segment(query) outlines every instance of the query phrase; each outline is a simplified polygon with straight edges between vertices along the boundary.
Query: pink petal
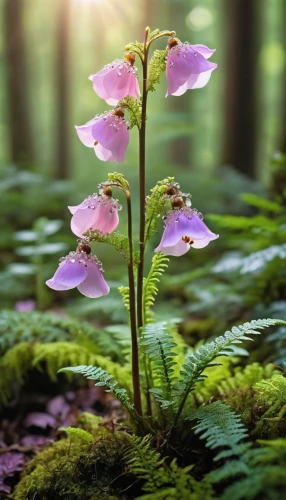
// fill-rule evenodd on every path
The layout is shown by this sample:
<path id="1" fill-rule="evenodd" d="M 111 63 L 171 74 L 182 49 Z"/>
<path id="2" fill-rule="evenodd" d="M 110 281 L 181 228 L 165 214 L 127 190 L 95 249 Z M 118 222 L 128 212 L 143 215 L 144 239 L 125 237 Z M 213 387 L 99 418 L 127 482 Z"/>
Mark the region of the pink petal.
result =
<path id="1" fill-rule="evenodd" d="M 181 256 L 188 252 L 190 248 L 190 244 L 186 243 L 181 239 L 177 241 L 177 243 L 172 246 L 168 246 L 165 242 L 165 244 L 161 242 L 157 248 L 156 247 L 155 252 L 159 252 L 159 251 L 166 255 L 175 256 Z"/>
<path id="2" fill-rule="evenodd" d="M 79 237 L 82 237 L 83 233 L 87 231 L 88 229 L 92 228 L 94 221 L 96 218 L 96 209 L 92 209 L 88 207 L 85 207 L 85 208 L 77 210 L 74 214 L 71 220 L 71 229 L 74 234 Z"/>
<path id="3" fill-rule="evenodd" d="M 99 121 L 99 117 L 95 117 L 84 125 L 82 126 L 75 126 L 75 128 L 79 138 L 84 145 L 88 147 L 93 147 L 95 139 L 94 139 L 92 131 L 93 130 L 93 126 Z"/>
<path id="4" fill-rule="evenodd" d="M 71 289 L 77 286 L 86 278 L 87 274 L 87 269 L 83 263 L 79 262 L 80 256 L 76 256 L 73 258 L 69 257 L 65 260 L 59 264 L 59 266 L 52 279 L 45 282 L 51 288 L 58 291 L 67 290 Z"/>
<path id="5" fill-rule="evenodd" d="M 88 273 L 86 279 L 77 287 L 80 292 L 84 295 L 90 298 L 96 298 L 109 294 L 110 289 L 106 283 L 100 270 L 97 264 L 94 260 L 90 260 L 87 269 Z"/>
<path id="6" fill-rule="evenodd" d="M 213 66 L 210 70 L 205 72 L 198 75 L 191 75 L 188 80 L 187 83 L 187 88 L 190 89 L 201 88 L 205 86 L 208 82 L 211 76 L 212 71 L 217 68 L 217 64 L 211 63 L 209 64 L 213 64 Z"/>
<path id="7" fill-rule="evenodd" d="M 53 416 L 46 413 L 40 412 L 33 412 L 28 414 L 24 422 L 25 427 L 36 426 L 42 428 L 50 427 L 54 427 L 56 423 L 56 419 Z"/>
<path id="8" fill-rule="evenodd" d="M 113 206 L 112 201 L 106 199 L 106 202 L 99 203 L 97 207 L 94 220 L 92 225 L 92 229 L 97 230 L 105 234 L 112 233 L 119 223 L 119 219 L 118 212 Z"/>
<path id="9" fill-rule="evenodd" d="M 198 249 L 203 248 L 208 245 L 210 241 L 217 239 L 219 236 L 220 235 L 213 234 L 212 237 L 205 237 L 204 239 L 198 240 L 194 240 L 194 243 L 192 243 L 191 247 L 194 248 Z"/>
<path id="10" fill-rule="evenodd" d="M 94 148 L 95 153 L 98 158 L 103 161 L 107 161 L 114 162 L 116 161 L 116 159 L 109 150 L 105 149 L 101 144 L 97 144 Z"/>
<path id="11" fill-rule="evenodd" d="M 126 123 L 122 118 L 114 116 L 113 114 L 108 114 L 105 120 L 103 118 L 94 124 L 92 132 L 94 138 L 103 148 L 111 153 L 110 157 L 106 158 L 107 154 L 102 149 L 98 152 L 95 145 L 95 153 L 100 159 L 100 154 L 103 156 L 104 160 L 115 161 L 125 161 L 125 153 L 129 140 L 129 132 Z"/>
<path id="12" fill-rule="evenodd" d="M 209 63 L 203 56 L 190 45 L 179 44 L 170 51 L 167 57 L 166 76 L 167 74 L 168 86 L 167 95 L 176 93 L 180 87 L 186 83 L 190 76 L 194 74 L 198 75 L 211 69 L 213 69 L 213 63 Z"/>
<path id="13" fill-rule="evenodd" d="M 202 55 L 207 59 L 211 57 L 216 50 L 217 49 L 210 49 L 206 46 L 201 44 L 195 44 L 191 46 L 194 50 L 198 52 Z"/>

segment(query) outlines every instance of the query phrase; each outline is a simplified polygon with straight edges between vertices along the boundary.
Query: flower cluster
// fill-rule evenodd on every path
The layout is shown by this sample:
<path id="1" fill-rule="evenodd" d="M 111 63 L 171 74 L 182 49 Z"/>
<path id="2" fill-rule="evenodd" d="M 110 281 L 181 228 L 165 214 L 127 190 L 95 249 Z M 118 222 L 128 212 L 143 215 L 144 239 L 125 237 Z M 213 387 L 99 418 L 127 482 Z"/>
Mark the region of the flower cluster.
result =
<path id="1" fill-rule="evenodd" d="M 68 207 L 72 215 L 71 222 L 71 230 L 79 239 L 77 249 L 61 259 L 59 266 L 53 277 L 46 282 L 50 288 L 60 291 L 68 290 L 76 287 L 83 295 L 93 298 L 109 294 L 109 288 L 104 279 L 102 266 L 97 257 L 92 255 L 89 240 L 86 235 L 90 229 L 103 234 L 113 233 L 119 222 L 118 212 L 121 208 L 117 200 L 113 199 L 110 185 L 103 183 L 99 194 L 93 193 L 78 205 Z M 110 105 L 115 106 L 114 109 L 96 116 L 84 125 L 75 127 L 79 138 L 84 145 L 94 149 L 96 155 L 100 160 L 113 162 L 124 161 L 129 139 L 129 128 L 124 116 L 124 110 L 119 101 L 129 96 L 136 99 L 140 96 L 134 52 L 127 52 L 124 59 L 114 61 L 89 78 L 93 83 L 94 91 Z M 171 203 L 172 210 L 164 216 L 165 228 L 160 244 L 154 251 L 179 257 L 184 254 L 191 248 L 202 248 L 219 236 L 210 231 L 202 220 L 201 214 L 191 207 L 190 195 L 181 192 L 179 184 L 173 182 L 168 184 L 163 199 Z M 200 88 L 206 84 L 217 65 L 207 60 L 215 52 L 204 45 L 183 44 L 178 38 L 172 37 L 168 40 L 166 62 L 166 73 L 168 84 L 167 95 L 181 96 L 188 89 Z"/>
<path id="2" fill-rule="evenodd" d="M 168 41 L 166 63 L 166 74 L 168 85 L 166 97 L 170 95 L 180 96 L 190 89 L 200 88 L 205 86 L 209 80 L 212 72 L 218 65 L 207 60 L 215 51 L 203 45 L 192 45 L 188 43 L 182 43 L 178 38 L 172 37 Z M 93 148 L 97 157 L 103 161 L 124 161 L 126 151 L 129 141 L 129 135 L 128 124 L 124 118 L 124 110 L 118 107 L 113 110 L 96 116 L 84 125 L 75 127 L 79 138 L 85 146 Z M 89 79 L 93 82 L 93 88 L 97 95 L 110 105 L 115 106 L 123 99 L 128 96 L 136 98 L 140 97 L 140 92 L 137 75 L 137 69 L 134 65 L 136 53 L 127 52 L 124 59 L 116 60 L 106 66 L 96 74 L 90 75 Z"/>

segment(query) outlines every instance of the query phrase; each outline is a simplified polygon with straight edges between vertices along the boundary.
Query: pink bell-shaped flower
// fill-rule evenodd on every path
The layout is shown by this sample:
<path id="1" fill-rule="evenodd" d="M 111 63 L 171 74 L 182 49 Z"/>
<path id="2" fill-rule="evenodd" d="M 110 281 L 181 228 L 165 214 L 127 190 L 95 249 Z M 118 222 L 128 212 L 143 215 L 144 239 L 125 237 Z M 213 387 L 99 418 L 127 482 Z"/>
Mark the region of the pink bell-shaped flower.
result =
<path id="1" fill-rule="evenodd" d="M 196 209 L 192 209 L 189 207 L 185 206 L 181 208 L 173 210 L 165 216 L 165 227 L 160 244 L 155 250 L 155 252 L 161 252 L 166 255 L 180 256 L 186 253 L 191 247 L 199 249 L 207 246 L 210 241 L 217 239 L 219 235 L 212 233 L 202 220 L 202 216 Z"/>
<path id="2" fill-rule="evenodd" d="M 82 237 L 85 232 L 90 229 L 99 231 L 102 233 L 107 234 L 113 232 L 118 225 L 119 221 L 118 211 L 122 208 L 118 201 L 104 194 L 100 195 L 94 194 L 85 199 L 82 203 L 76 206 L 69 206 L 68 208 L 73 215 L 71 221 L 71 229 L 74 234 L 79 237 Z"/>
<path id="3" fill-rule="evenodd" d="M 59 266 L 53 277 L 45 283 L 52 289 L 59 291 L 68 290 L 77 287 L 80 293 L 90 298 L 97 298 L 108 294 L 110 290 L 103 277 L 103 271 L 101 263 L 98 260 L 96 256 L 92 256 L 90 252 L 90 246 L 86 244 L 81 244 L 78 248 L 76 252 L 71 252 L 65 257 L 61 259 Z"/>
<path id="4" fill-rule="evenodd" d="M 124 162 L 125 158 L 125 154 L 129 139 L 129 132 L 127 124 L 124 118 L 124 112 L 120 109 L 116 109 L 97 116 L 82 126 L 75 126 L 78 136 L 83 144 L 88 147 L 93 147 L 96 155 L 100 160 L 113 162 L 118 161 Z"/>
<path id="5" fill-rule="evenodd" d="M 208 83 L 212 72 L 218 65 L 207 60 L 215 51 L 203 45 L 192 45 L 188 43 L 183 43 L 175 38 L 170 38 L 167 47 L 168 50 L 166 68 L 166 73 L 168 84 L 168 89 L 165 97 L 172 95 L 179 96 L 183 94 L 189 89 L 202 88 Z"/>
<path id="6" fill-rule="evenodd" d="M 140 96 L 140 91 L 137 76 L 137 70 L 134 66 L 135 58 L 135 54 L 131 52 L 132 53 L 127 53 L 124 60 L 116 60 L 105 66 L 102 70 L 95 74 L 90 76 L 89 78 L 93 83 L 94 90 L 100 98 L 104 99 L 109 104 L 115 106 L 118 102 L 120 100 L 127 96 L 132 96 L 136 98 Z"/>

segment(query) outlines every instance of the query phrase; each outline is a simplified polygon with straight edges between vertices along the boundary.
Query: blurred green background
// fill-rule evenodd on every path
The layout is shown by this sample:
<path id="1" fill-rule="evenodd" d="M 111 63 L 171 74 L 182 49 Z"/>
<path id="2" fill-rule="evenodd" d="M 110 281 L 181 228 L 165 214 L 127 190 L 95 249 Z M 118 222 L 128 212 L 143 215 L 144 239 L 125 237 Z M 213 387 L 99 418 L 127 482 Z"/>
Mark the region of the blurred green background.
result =
<path id="1" fill-rule="evenodd" d="M 84 147 L 75 135 L 74 124 L 81 125 L 109 107 L 94 92 L 88 77 L 116 58 L 122 58 L 125 44 L 134 40 L 142 40 L 145 27 L 175 30 L 180 39 L 217 48 L 211 60 L 219 64 L 206 88 L 187 92 L 184 96 L 165 98 L 166 79 L 164 74 L 156 92 L 150 95 L 148 106 L 147 139 L 147 189 L 166 176 L 175 176 L 183 191 L 192 193 L 193 205 L 206 215 L 206 221 L 213 231 L 220 231 L 220 239 L 202 251 L 192 251 L 181 259 L 171 259 L 170 274 L 177 275 L 217 261 L 223 251 L 237 245 L 240 251 L 249 252 L 247 240 L 242 238 L 238 243 L 226 229 L 221 230 L 207 214 L 226 214 L 252 216 L 257 209 L 241 200 L 240 193 L 250 192 L 266 198 L 274 198 L 285 179 L 282 154 L 286 149 L 286 2 L 282 0 L 137 0 L 133 2 L 113 0 L 0 0 L 0 145 L 1 249 L 0 298 L 2 305 L 12 307 L 21 299 L 36 299 L 42 309 L 65 304 L 67 299 L 78 300 L 78 293 L 60 294 L 45 289 L 44 281 L 55 271 L 58 257 L 73 249 L 76 243 L 69 231 L 68 204 L 76 205 L 96 189 L 97 183 L 105 180 L 108 172 L 121 171 L 131 181 L 134 213 L 134 229 L 138 228 L 138 132 L 132 129 L 125 164 L 109 164 L 98 160 L 90 149 Z M 106 271 L 105 278 L 114 285 L 114 294 L 94 307 L 94 301 L 80 299 L 85 312 L 108 303 L 114 313 L 117 302 L 116 287 L 123 276 L 124 260 L 111 249 L 98 244 L 95 251 L 102 260 Z M 178 283 L 165 295 L 171 300 L 178 292 Z M 121 214 L 121 230 L 126 230 L 124 208 Z M 167 42 L 164 38 L 158 42 L 156 48 L 164 48 Z M 161 234 L 161 229 L 153 242 L 154 248 Z M 141 77 L 140 64 L 137 60 L 139 82 Z M 264 248 L 260 243 L 255 249 Z"/>

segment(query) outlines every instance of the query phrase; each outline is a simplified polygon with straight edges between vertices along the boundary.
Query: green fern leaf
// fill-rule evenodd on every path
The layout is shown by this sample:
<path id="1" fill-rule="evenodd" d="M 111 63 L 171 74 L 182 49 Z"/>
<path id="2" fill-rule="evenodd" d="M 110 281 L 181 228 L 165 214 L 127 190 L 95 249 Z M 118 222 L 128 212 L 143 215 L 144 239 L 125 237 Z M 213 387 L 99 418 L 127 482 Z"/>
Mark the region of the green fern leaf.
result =
<path id="1" fill-rule="evenodd" d="M 151 321 L 152 319 L 151 307 L 153 307 L 155 302 L 155 298 L 158 292 L 157 284 L 160 280 L 160 277 L 164 272 L 168 266 L 169 259 L 162 253 L 158 252 L 153 256 L 151 268 L 147 277 L 148 278 L 144 278 L 143 289 L 143 302 L 144 320 L 144 324 Z"/>
<path id="2" fill-rule="evenodd" d="M 233 327 L 231 331 L 227 331 L 224 335 L 217 338 L 213 341 L 203 345 L 188 357 L 181 371 L 181 379 L 178 384 L 176 390 L 176 405 L 178 409 L 175 421 L 176 423 L 184 407 L 187 398 L 190 392 L 194 390 L 195 385 L 207 377 L 202 373 L 212 362 L 217 356 L 229 356 L 233 355 L 233 351 L 232 347 L 243 340 L 251 340 L 246 335 L 260 334 L 259 330 L 278 324 L 284 324 L 283 321 L 275 319 L 264 319 L 260 320 L 254 320 L 248 323 L 238 326 Z"/>
<path id="3" fill-rule="evenodd" d="M 140 56 L 143 57 L 144 55 L 144 47 L 143 43 L 137 41 L 129 43 L 125 47 L 125 51 L 129 51 L 134 52 Z"/>
<path id="4" fill-rule="evenodd" d="M 106 392 L 111 392 L 120 401 L 123 406 L 130 414 L 134 415 L 135 411 L 134 406 L 131 402 L 126 389 L 118 387 L 118 383 L 114 380 L 113 376 L 108 374 L 107 372 L 100 368 L 92 366 L 79 366 L 75 367 L 68 367 L 60 369 L 59 372 L 71 372 L 75 374 L 80 374 L 86 377 L 87 379 L 96 381 L 95 386 L 107 386 Z"/>
<path id="5" fill-rule="evenodd" d="M 119 106 L 123 107 L 127 110 L 128 114 L 128 123 L 129 129 L 132 129 L 136 125 L 139 129 L 141 125 L 142 111 L 142 106 L 141 99 L 137 99 L 131 96 L 127 96 L 123 99 L 121 99 L 118 103 Z"/>
<path id="6" fill-rule="evenodd" d="M 114 232 L 109 234 L 104 234 L 97 230 L 88 230 L 84 235 L 88 237 L 90 241 L 100 242 L 109 244 L 115 247 L 115 249 L 125 256 L 125 257 L 130 262 L 129 242 L 128 237 L 118 232 Z M 139 252 L 133 252 L 133 259 L 134 265 L 138 264 L 139 260 Z"/>
<path id="7" fill-rule="evenodd" d="M 155 85 L 159 83 L 160 82 L 160 78 L 163 72 L 165 71 L 166 67 L 166 60 L 167 50 L 155 50 L 151 59 L 149 63 L 148 70 L 147 90 L 150 91 L 155 91 Z"/>
<path id="8" fill-rule="evenodd" d="M 140 346 L 151 362 L 152 374 L 158 377 L 160 383 L 149 391 L 153 393 L 156 400 L 160 402 L 162 408 L 166 408 L 173 404 L 172 395 L 172 389 L 175 381 L 173 368 L 176 364 L 174 357 L 178 355 L 172 349 L 177 346 L 171 335 L 166 332 L 164 323 L 155 323 L 146 325 L 142 331 L 142 336 L 140 342 Z"/>
<path id="9" fill-rule="evenodd" d="M 243 193 L 239 196 L 242 201 L 243 201 L 249 205 L 253 206 L 259 209 L 276 214 L 283 213 L 284 209 L 284 207 L 280 204 L 269 200 L 259 196 L 253 193 Z"/>
<path id="10" fill-rule="evenodd" d="M 166 192 L 168 184 L 174 181 L 174 177 L 170 177 L 158 182 L 155 187 L 151 189 L 151 194 L 147 197 L 146 202 L 146 221 L 145 242 L 151 237 L 151 235 L 156 233 L 157 222 L 157 218 L 163 213 L 165 208 L 167 204 L 167 200 L 162 199 Z"/>
<path id="11" fill-rule="evenodd" d="M 123 299 L 124 304 L 128 311 L 129 311 L 130 307 L 130 300 L 129 287 L 120 286 L 118 289 Z"/>
<path id="12" fill-rule="evenodd" d="M 240 456 L 249 446 L 248 442 L 241 445 L 241 441 L 248 437 L 248 433 L 247 430 L 241 422 L 240 417 L 234 413 L 230 406 L 227 405 L 221 401 L 217 401 L 213 403 L 199 408 L 192 411 L 187 418 L 189 420 L 198 420 L 198 424 L 194 428 L 195 434 L 201 434 L 200 439 L 206 439 L 206 446 L 211 449 L 222 448 L 226 448 L 226 449 L 217 454 L 214 460 L 217 461 L 223 458 L 228 458 L 234 455 Z"/>
<path id="13" fill-rule="evenodd" d="M 108 182 L 102 184 L 108 184 L 110 183 L 121 186 L 124 190 L 129 191 L 130 187 L 128 182 L 123 175 L 123 174 L 117 172 L 113 172 L 108 174 Z"/>
<path id="14" fill-rule="evenodd" d="M 59 430 L 62 431 L 66 432 L 69 438 L 73 438 L 78 439 L 85 442 L 85 443 L 92 444 L 94 440 L 93 435 L 88 432 L 80 428 L 70 427 L 65 428 L 60 426 Z"/>

